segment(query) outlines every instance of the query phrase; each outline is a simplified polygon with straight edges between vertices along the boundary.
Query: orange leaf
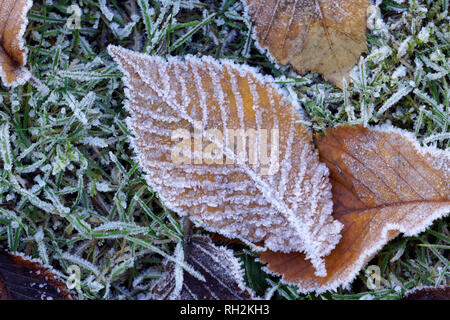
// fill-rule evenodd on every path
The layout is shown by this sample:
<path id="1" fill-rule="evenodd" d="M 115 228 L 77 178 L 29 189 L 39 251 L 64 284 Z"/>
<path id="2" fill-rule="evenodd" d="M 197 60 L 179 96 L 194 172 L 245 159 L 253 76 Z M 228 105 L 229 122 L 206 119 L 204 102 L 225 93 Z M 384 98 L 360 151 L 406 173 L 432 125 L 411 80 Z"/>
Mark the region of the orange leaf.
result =
<path id="1" fill-rule="evenodd" d="M 165 272 L 161 278 L 154 284 L 150 291 L 152 292 L 151 299 L 154 300 L 248 300 L 254 298 L 254 293 L 245 285 L 243 277 L 243 271 L 239 261 L 234 255 L 232 250 L 229 250 L 224 247 L 214 245 L 209 237 L 205 236 L 194 235 L 184 246 L 183 250 L 175 250 L 181 251 L 184 256 L 184 260 L 191 268 L 197 272 L 197 277 L 185 271 L 178 265 L 170 261 L 165 262 Z M 198 277 L 204 277 L 200 280 Z"/>
<path id="2" fill-rule="evenodd" d="M 127 123 L 134 133 L 133 146 L 146 173 L 148 182 L 159 194 L 167 206 L 182 215 L 188 215 L 194 222 L 200 221 L 207 230 L 220 233 L 230 238 L 242 237 L 253 242 L 262 242 L 268 249 L 287 252 L 296 251 L 305 253 L 321 275 L 325 272 L 322 257 L 332 250 L 340 238 L 341 225 L 331 219 L 332 203 L 327 167 L 320 163 L 312 142 L 311 133 L 302 125 L 298 124 L 300 118 L 291 101 L 274 82 L 273 78 L 261 76 L 252 68 L 224 60 L 220 62 L 208 57 L 198 58 L 187 55 L 184 60 L 176 58 L 164 59 L 160 57 L 139 54 L 119 47 L 109 46 L 109 52 L 119 64 L 125 75 L 124 80 L 127 85 L 128 108 L 132 116 Z M 183 161 L 174 161 L 174 150 L 183 151 Z M 239 149 L 239 140 L 245 148 Z M 211 148 L 215 149 L 213 158 Z M 253 154 L 253 163 L 249 160 Z M 268 162 L 263 161 L 264 154 Z"/>
<path id="3" fill-rule="evenodd" d="M 311 71 L 320 72 L 326 80 L 342 88 L 342 79 L 347 78 L 350 70 L 357 62 L 362 52 L 367 50 L 366 34 L 366 11 L 370 4 L 369 0 L 303 0 L 299 1 L 277 0 L 245 0 L 247 7 L 247 13 L 254 26 L 255 36 L 259 46 L 267 50 L 271 56 L 275 58 L 276 62 L 282 64 L 290 64 L 301 74 Z"/>
<path id="4" fill-rule="evenodd" d="M 63 281 L 52 271 L 39 263 L 21 255 L 7 253 L 0 250 L 0 300 L 74 300 L 75 298 L 70 292 Z"/>
<path id="5" fill-rule="evenodd" d="M 394 128 L 368 129 L 361 126 L 353 127 L 342 126 L 335 129 L 327 130 L 326 134 L 317 136 L 316 141 L 321 160 L 326 163 L 330 171 L 330 180 L 332 185 L 334 208 L 333 216 L 343 224 L 342 238 L 334 250 L 325 259 L 327 271 L 327 277 L 318 277 L 314 275 L 314 270 L 301 254 L 289 254 L 266 252 L 261 255 L 260 259 L 268 264 L 269 270 L 283 275 L 284 281 L 298 284 L 302 292 L 316 291 L 320 292 L 347 285 L 352 281 L 363 266 L 390 240 L 401 232 L 408 236 L 416 235 L 421 232 L 434 220 L 450 213 L 450 152 L 429 148 L 420 147 L 411 134 Z"/>
<path id="6" fill-rule="evenodd" d="M 27 50 L 24 44 L 23 36 L 28 23 L 27 14 L 32 5 L 32 0 L 0 0 L 0 76 L 4 85 L 12 87 L 23 84 L 29 79 L 30 75 L 29 71 L 24 68 L 27 58 Z"/>

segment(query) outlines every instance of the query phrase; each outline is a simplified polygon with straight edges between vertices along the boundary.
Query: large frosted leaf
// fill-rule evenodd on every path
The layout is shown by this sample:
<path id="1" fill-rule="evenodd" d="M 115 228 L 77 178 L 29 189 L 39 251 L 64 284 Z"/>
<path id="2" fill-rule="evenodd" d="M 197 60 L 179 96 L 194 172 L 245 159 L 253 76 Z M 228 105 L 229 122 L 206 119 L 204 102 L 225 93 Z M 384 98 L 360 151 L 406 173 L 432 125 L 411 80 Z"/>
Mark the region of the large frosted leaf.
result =
<path id="1" fill-rule="evenodd" d="M 0 0 L 0 76 L 4 85 L 9 86 L 15 86 L 23 84 L 29 79 L 30 73 L 24 68 L 27 58 L 27 50 L 24 43 L 23 36 L 28 23 L 27 14 L 32 5 L 32 0 Z"/>
<path id="2" fill-rule="evenodd" d="M 263 244 L 267 249 L 286 252 L 304 252 L 321 275 L 325 275 L 322 257 L 326 255 L 334 248 L 340 237 L 341 224 L 331 218 L 332 207 L 331 192 L 326 165 L 319 162 L 310 134 L 305 127 L 297 123 L 300 118 L 292 103 L 270 77 L 264 77 L 248 66 L 237 65 L 227 60 L 217 61 L 208 57 L 164 58 L 139 54 L 119 47 L 110 46 L 109 51 L 118 63 L 125 75 L 124 80 L 127 86 L 128 109 L 132 116 L 127 123 L 135 135 L 132 141 L 140 163 L 147 173 L 148 182 L 160 195 L 168 206 L 182 215 L 187 215 L 194 221 L 200 221 L 206 229 L 220 233 L 230 238 L 239 237 Z M 172 139 L 172 134 L 181 128 L 198 138 L 203 134 L 203 142 L 194 148 L 191 164 L 175 163 L 172 159 L 172 151 L 182 142 Z M 253 142 L 247 141 L 244 150 L 253 148 L 257 153 L 256 161 L 250 165 L 249 153 L 234 151 L 223 139 L 210 132 L 214 128 L 225 137 L 232 129 L 255 130 L 257 139 Z M 200 150 L 206 151 L 212 144 L 222 151 L 216 159 L 221 160 L 222 164 L 215 163 L 204 151 L 204 161 L 199 161 Z M 264 153 L 271 160 L 267 165 L 261 160 Z M 195 140 L 188 137 L 188 150 Z"/>
<path id="3" fill-rule="evenodd" d="M 243 273 L 239 260 L 234 255 L 232 251 L 225 248 L 214 245 L 209 237 L 194 235 L 184 246 L 183 258 L 179 254 L 175 258 L 182 258 L 184 262 L 193 268 L 200 276 L 196 276 L 184 271 L 181 267 L 170 261 L 166 261 L 165 265 L 166 269 L 164 274 L 155 284 L 151 290 L 152 294 L 150 299 L 159 300 L 246 300 L 254 298 L 253 292 L 244 284 Z"/>
<path id="4" fill-rule="evenodd" d="M 270 54 L 280 64 L 290 64 L 299 72 L 315 71 L 321 73 L 325 79 L 340 87 L 342 86 L 342 79 L 348 77 L 348 73 L 358 60 L 362 52 L 366 51 L 367 47 L 366 36 L 366 10 L 371 3 L 367 0 L 242 0 L 247 6 L 247 12 L 254 25 L 255 38 L 260 47 L 267 49 Z"/>
<path id="5" fill-rule="evenodd" d="M 261 260 L 268 263 L 269 270 L 282 274 L 284 281 L 298 284 L 302 292 L 315 291 L 320 292 L 348 285 L 367 262 L 390 240 L 401 232 L 408 236 L 416 235 L 426 229 L 434 220 L 450 213 L 450 151 L 421 147 L 411 134 L 389 127 L 370 129 L 361 126 L 353 127 L 342 127 L 327 130 L 326 135 L 316 137 L 316 144 L 319 150 L 321 160 L 325 162 L 330 170 L 330 180 L 332 184 L 334 207 L 333 216 L 343 224 L 342 237 L 339 243 L 326 259 L 327 276 L 322 278 L 314 276 L 314 270 L 301 254 L 285 254 L 274 252 L 266 252 L 261 255 Z"/>
<path id="6" fill-rule="evenodd" d="M 0 250 L 0 300 L 73 300 L 75 298 L 67 288 L 65 284 L 52 270 L 29 258 L 18 254 L 11 254 L 4 251 Z"/>

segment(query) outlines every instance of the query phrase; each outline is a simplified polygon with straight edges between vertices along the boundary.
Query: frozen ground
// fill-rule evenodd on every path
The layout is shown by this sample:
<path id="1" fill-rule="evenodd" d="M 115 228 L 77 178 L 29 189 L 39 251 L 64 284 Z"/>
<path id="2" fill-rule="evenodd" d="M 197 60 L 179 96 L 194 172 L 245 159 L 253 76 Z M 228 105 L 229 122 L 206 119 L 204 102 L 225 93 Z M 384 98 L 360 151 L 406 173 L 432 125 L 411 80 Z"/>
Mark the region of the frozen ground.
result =
<path id="1" fill-rule="evenodd" d="M 275 67 L 268 58 L 257 50 L 250 36 L 249 25 L 243 18 L 240 1 L 168 1 L 138 0 L 132 1 L 48 0 L 35 2 L 29 14 L 30 23 L 25 36 L 29 50 L 28 65 L 34 75 L 49 88 L 51 94 L 45 95 L 28 84 L 12 90 L 0 89 L 0 152 L 11 155 L 12 162 L 0 161 L 0 246 L 30 254 L 65 274 L 71 264 L 79 265 L 82 271 L 79 297 L 87 299 L 144 299 L 153 280 L 160 277 L 163 257 L 172 254 L 176 243 L 182 235 L 178 215 L 166 209 L 154 192 L 147 187 L 129 144 L 123 104 L 124 93 L 120 73 L 105 49 L 109 43 L 156 55 L 209 55 L 216 58 L 226 58 L 258 67 L 262 72 L 280 79 L 279 83 L 296 95 L 310 120 L 304 123 L 316 131 L 344 123 L 379 124 L 388 123 L 410 131 L 424 144 L 448 149 L 450 141 L 449 40 L 448 0 L 377 0 L 380 14 L 375 9 L 369 20 L 369 51 L 352 71 L 352 82 L 342 91 L 327 83 L 317 74 L 300 76 L 286 68 Z M 340 299 L 357 298 L 398 299 L 405 291 L 416 287 L 448 284 L 450 236 L 447 219 L 438 221 L 418 238 L 400 237 L 388 244 L 369 264 L 380 267 L 382 280 L 379 289 L 368 289 L 364 271 L 353 284 L 352 289 L 319 295 L 298 295 L 295 286 L 280 285 L 279 278 L 265 274 L 255 259 L 255 254 L 240 246 L 231 246 L 244 265 L 247 283 L 262 297 L 268 292 L 278 299 Z M 74 10 L 67 11 L 73 3 L 83 10 L 78 29 Z"/>

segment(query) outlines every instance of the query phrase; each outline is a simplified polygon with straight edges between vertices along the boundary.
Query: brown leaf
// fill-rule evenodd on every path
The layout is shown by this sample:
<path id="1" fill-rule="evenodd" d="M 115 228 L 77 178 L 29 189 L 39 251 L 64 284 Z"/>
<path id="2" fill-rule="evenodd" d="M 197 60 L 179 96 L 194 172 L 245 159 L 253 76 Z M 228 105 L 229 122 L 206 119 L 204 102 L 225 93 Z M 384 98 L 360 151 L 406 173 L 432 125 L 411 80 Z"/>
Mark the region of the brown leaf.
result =
<path id="1" fill-rule="evenodd" d="M 214 245 L 209 237 L 204 236 L 194 235 L 189 242 L 184 245 L 184 260 L 189 265 L 203 277 L 205 281 L 200 280 L 171 261 L 166 261 L 165 266 L 165 273 L 155 284 L 151 290 L 152 294 L 151 299 L 156 300 L 243 300 L 254 299 L 253 292 L 245 284 L 243 278 L 243 272 L 239 260 L 235 258 L 232 251 L 225 248 Z"/>
<path id="2" fill-rule="evenodd" d="M 290 64 L 301 74 L 311 71 L 320 72 L 326 80 L 342 88 L 342 79 L 347 78 L 350 70 L 357 62 L 362 52 L 367 50 L 366 34 L 366 11 L 371 3 L 367 0 L 243 0 L 247 5 L 247 13 L 254 26 L 255 37 L 260 47 L 267 49 L 271 56 L 275 58 L 276 62 L 282 64 Z"/>
<path id="3" fill-rule="evenodd" d="M 23 84 L 29 79 L 30 75 L 29 71 L 24 68 L 27 58 L 27 50 L 24 43 L 23 36 L 28 23 L 27 14 L 32 5 L 32 0 L 0 0 L 0 76 L 4 85 L 12 87 Z"/>
<path id="4" fill-rule="evenodd" d="M 160 57 L 139 54 L 119 47 L 110 46 L 109 51 L 121 67 L 127 87 L 128 109 L 132 116 L 127 123 L 134 134 L 132 142 L 140 162 L 147 174 L 147 181 L 159 194 L 167 206 L 182 215 L 187 215 L 195 222 L 200 221 L 205 228 L 232 238 L 242 237 L 253 242 L 261 242 L 271 250 L 288 252 L 293 251 L 304 252 L 321 275 L 325 272 L 322 257 L 332 250 L 340 238 L 341 225 L 331 219 L 332 203 L 327 167 L 319 162 L 317 154 L 312 144 L 310 132 L 303 125 L 297 124 L 300 118 L 291 101 L 270 77 L 264 77 L 248 66 L 234 64 L 228 60 L 217 61 L 209 57 L 197 58 L 189 55 L 183 60 L 176 58 L 164 59 Z M 226 135 L 234 130 L 254 131 L 254 140 L 246 139 L 244 135 L 237 135 L 238 139 L 246 143 L 242 153 L 226 143 Z M 182 150 L 187 155 L 183 162 L 173 160 L 173 152 L 183 143 L 187 143 Z M 206 152 L 212 145 L 219 156 L 215 158 Z M 174 138 L 173 134 L 181 131 L 183 138 L 182 142 Z M 248 154 L 258 154 L 251 165 Z M 262 160 L 264 153 L 269 161 L 266 165 Z"/>
<path id="5" fill-rule="evenodd" d="M 414 289 L 406 293 L 404 298 L 402 299 L 405 300 L 450 300 L 450 287 L 446 286 L 448 287 L 427 287 L 416 289 Z"/>
<path id="6" fill-rule="evenodd" d="M 333 216 L 343 224 L 342 238 L 334 250 L 326 258 L 327 277 L 315 277 L 313 267 L 305 260 L 303 255 L 295 253 L 289 254 L 266 252 L 261 255 L 260 259 L 268 264 L 269 270 L 283 275 L 284 281 L 298 284 L 302 292 L 316 291 L 320 292 L 347 285 L 352 281 L 360 270 L 382 246 L 401 232 L 408 236 L 416 235 L 421 232 L 434 220 L 450 213 L 450 152 L 429 148 L 420 147 L 411 134 L 394 128 L 370 129 L 360 126 L 354 127 L 341 126 L 336 129 L 327 130 L 326 134 L 317 136 L 316 143 L 322 161 L 326 163 L 330 171 L 330 180 L 332 184 L 334 208 Z"/>
<path id="7" fill-rule="evenodd" d="M 23 256 L 15 254 L 11 254 L 0 250 L 0 300 L 74 300 L 75 298 L 70 292 L 63 281 L 59 279 L 57 275 L 52 271 L 39 263 Z"/>

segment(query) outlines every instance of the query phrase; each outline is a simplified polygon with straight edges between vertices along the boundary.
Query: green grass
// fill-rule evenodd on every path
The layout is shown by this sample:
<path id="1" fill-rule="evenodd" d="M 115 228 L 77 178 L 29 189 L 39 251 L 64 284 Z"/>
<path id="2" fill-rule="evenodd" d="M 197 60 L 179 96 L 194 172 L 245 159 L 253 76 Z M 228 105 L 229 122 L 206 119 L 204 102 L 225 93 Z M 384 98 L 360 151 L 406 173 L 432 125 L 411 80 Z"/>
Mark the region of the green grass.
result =
<path id="1" fill-rule="evenodd" d="M 297 75 L 286 67 L 277 67 L 263 54 L 256 49 L 250 35 L 248 22 L 243 20 L 240 2 L 235 0 L 181 2 L 181 6 L 151 0 L 121 1 L 107 0 L 106 4 L 113 16 L 100 8 L 99 2 L 88 0 L 78 1 L 82 9 L 81 30 L 66 29 L 70 0 L 53 0 L 51 5 L 38 0 L 30 12 L 26 40 L 29 50 L 28 65 L 34 76 L 49 88 L 49 94 L 41 93 L 29 84 L 9 91 L 0 87 L 0 167 L 0 246 L 39 257 L 67 277 L 67 268 L 74 263 L 82 269 L 82 284 L 77 296 L 86 299 L 132 299 L 145 298 L 152 283 L 161 273 L 163 259 L 171 254 L 177 241 L 183 238 L 178 214 L 168 210 L 146 183 L 130 148 L 123 105 L 124 93 L 120 73 L 106 52 L 106 46 L 110 43 L 157 55 L 208 55 L 218 58 L 228 58 L 260 68 L 261 72 L 277 77 L 284 76 L 283 86 L 295 93 L 310 119 L 305 124 L 318 131 L 341 124 L 375 125 L 389 123 L 413 132 L 424 145 L 447 148 L 450 142 L 449 33 L 448 0 L 398 1 L 384 0 L 380 5 L 383 22 L 368 33 L 369 51 L 352 72 L 352 80 L 343 91 L 327 83 L 317 74 Z M 235 246 L 236 254 L 242 259 L 248 284 L 261 296 L 272 289 L 274 299 L 399 299 L 406 290 L 419 286 L 448 284 L 450 272 L 448 218 L 437 222 L 418 237 L 399 237 L 385 246 L 369 264 L 380 266 L 383 287 L 377 291 L 367 288 L 365 275 L 362 271 L 350 289 L 319 295 L 298 295 L 295 286 L 280 284 L 279 278 L 267 275 L 255 259 L 257 255 L 240 246 Z M 391 48 L 387 55 L 383 48 Z"/>

